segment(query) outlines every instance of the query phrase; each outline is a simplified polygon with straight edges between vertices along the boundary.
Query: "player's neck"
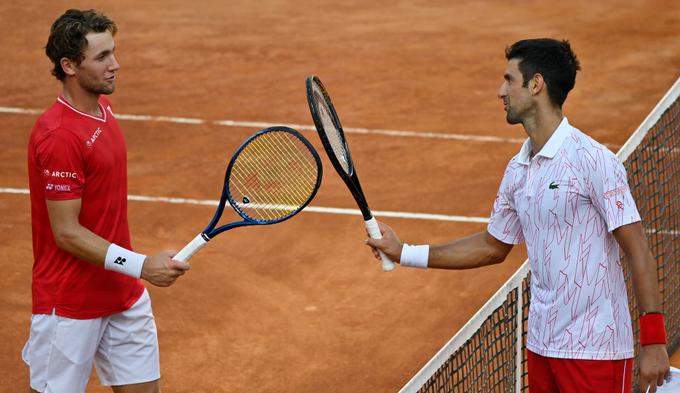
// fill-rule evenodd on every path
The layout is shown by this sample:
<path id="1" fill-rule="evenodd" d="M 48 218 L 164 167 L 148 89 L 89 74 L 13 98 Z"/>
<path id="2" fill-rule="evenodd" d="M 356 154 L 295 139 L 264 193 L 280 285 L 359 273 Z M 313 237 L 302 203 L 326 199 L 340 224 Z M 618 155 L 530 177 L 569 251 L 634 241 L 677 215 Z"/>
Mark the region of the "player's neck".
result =
<path id="1" fill-rule="evenodd" d="M 532 151 L 533 155 L 538 154 L 556 130 L 563 119 L 563 115 L 560 108 L 550 108 L 550 110 L 538 111 L 535 116 L 529 119 L 525 119 L 523 123 L 524 128 L 530 139 L 532 144 Z"/>
<path id="2" fill-rule="evenodd" d="M 102 116 L 101 110 L 99 104 L 99 99 L 100 95 L 83 89 L 77 84 L 65 82 L 63 85 L 62 96 L 65 99 L 74 107 L 80 111 L 95 116 Z"/>

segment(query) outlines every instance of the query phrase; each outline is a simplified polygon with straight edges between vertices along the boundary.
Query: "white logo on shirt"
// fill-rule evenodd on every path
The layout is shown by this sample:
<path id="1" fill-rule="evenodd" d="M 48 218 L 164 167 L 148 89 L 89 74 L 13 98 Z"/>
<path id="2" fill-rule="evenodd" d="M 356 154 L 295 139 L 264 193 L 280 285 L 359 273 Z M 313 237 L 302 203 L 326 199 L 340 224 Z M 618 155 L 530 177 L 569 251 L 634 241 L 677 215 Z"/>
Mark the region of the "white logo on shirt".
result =
<path id="1" fill-rule="evenodd" d="M 46 185 L 45 189 L 48 191 L 52 191 L 53 190 L 63 192 L 70 192 L 71 190 L 71 186 L 69 185 L 57 184 L 53 184 L 51 183 Z"/>
<path id="2" fill-rule="evenodd" d="M 65 178 L 70 178 L 75 179 L 77 178 L 77 174 L 74 172 L 54 171 L 52 171 L 51 175 L 52 177 Z"/>
<path id="3" fill-rule="evenodd" d="M 99 126 L 93 133 L 90 139 L 86 141 L 86 145 L 88 148 L 92 148 L 95 142 L 100 135 L 103 131 Z"/>

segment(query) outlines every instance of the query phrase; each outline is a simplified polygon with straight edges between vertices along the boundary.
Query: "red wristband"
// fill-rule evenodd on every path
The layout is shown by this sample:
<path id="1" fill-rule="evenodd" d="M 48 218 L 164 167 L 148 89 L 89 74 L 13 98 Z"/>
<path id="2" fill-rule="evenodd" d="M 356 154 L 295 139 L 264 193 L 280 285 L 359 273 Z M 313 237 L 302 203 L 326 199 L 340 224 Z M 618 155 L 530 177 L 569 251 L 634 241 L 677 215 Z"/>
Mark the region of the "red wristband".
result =
<path id="1" fill-rule="evenodd" d="M 643 346 L 653 344 L 667 344 L 664 319 L 664 315 L 660 313 L 649 313 L 639 316 L 640 338 L 640 344 Z"/>

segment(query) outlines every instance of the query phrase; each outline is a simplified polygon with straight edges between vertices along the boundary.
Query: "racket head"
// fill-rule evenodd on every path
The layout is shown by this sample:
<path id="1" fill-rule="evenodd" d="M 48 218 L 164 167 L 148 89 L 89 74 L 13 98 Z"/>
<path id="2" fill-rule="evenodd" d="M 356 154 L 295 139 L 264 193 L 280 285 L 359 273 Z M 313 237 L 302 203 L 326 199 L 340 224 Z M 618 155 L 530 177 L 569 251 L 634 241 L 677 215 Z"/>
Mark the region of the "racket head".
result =
<path id="1" fill-rule="evenodd" d="M 362 213 L 365 221 L 373 217 L 361 187 L 345 136 L 339 118 L 325 87 L 317 76 L 311 74 L 306 81 L 307 98 L 313 120 L 324 149 L 336 171 L 345 183 L 350 191 Z"/>
<path id="2" fill-rule="evenodd" d="M 320 157 L 309 141 L 297 131 L 291 128 L 280 126 L 275 126 L 260 131 L 248 138 L 237 150 L 229 162 L 225 176 L 223 191 L 215 216 L 204 233 L 210 238 L 236 226 L 273 224 L 289 219 L 307 206 L 315 196 L 321 183 L 323 171 Z M 227 201 L 244 221 L 216 227 Z"/>
<path id="3" fill-rule="evenodd" d="M 323 145 L 329 157 L 337 172 L 342 176 L 343 172 L 347 177 L 351 177 L 354 173 L 354 166 L 346 139 L 339 118 L 325 87 L 317 76 L 313 75 L 307 78 L 306 82 L 307 94 L 307 98 L 313 120 Z"/>

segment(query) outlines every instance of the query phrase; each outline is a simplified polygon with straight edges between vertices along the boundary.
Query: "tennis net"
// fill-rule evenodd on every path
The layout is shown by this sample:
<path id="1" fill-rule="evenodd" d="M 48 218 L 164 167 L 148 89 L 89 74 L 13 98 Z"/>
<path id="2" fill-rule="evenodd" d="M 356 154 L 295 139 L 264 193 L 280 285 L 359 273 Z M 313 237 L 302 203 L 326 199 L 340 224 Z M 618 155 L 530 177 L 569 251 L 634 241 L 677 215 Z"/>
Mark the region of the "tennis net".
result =
<path id="1" fill-rule="evenodd" d="M 530 294 L 529 290 L 531 276 L 529 263 L 525 262 L 497 292 L 429 362 L 401 389 L 400 393 L 528 392 L 528 382 L 525 350 Z M 617 155 L 627 169 L 629 183 L 645 227 L 650 248 L 656 260 L 663 310 L 666 314 L 669 355 L 680 347 L 680 191 L 680 104 L 678 100 L 680 93 L 680 77 L 619 151 Z M 624 261 L 624 272 L 627 284 L 631 315 L 638 315 L 630 274 Z M 632 318 L 636 344 L 635 353 L 639 353 L 637 318 Z M 634 376 L 634 391 L 639 391 L 636 368 Z"/>

